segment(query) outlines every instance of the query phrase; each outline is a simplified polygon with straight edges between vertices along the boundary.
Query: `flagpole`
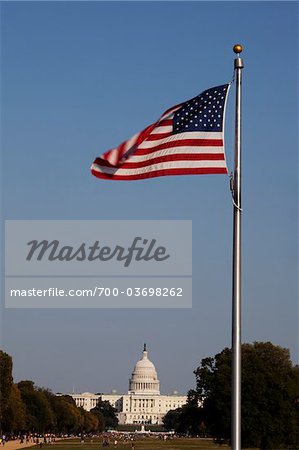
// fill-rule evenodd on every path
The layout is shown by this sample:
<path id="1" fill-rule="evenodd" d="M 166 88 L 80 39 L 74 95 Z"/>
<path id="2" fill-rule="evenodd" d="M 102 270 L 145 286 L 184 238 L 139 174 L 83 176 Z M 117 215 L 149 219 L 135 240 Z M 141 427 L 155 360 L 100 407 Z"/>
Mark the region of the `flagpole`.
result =
<path id="1" fill-rule="evenodd" d="M 242 49 L 242 45 L 234 45 L 233 50 L 236 54 L 234 65 L 236 89 L 235 131 L 235 154 L 233 184 L 233 265 L 232 290 L 232 396 L 231 419 L 231 440 L 232 450 L 241 450 L 241 211 L 241 116 L 242 73 L 243 66 L 243 62 L 240 56 Z"/>

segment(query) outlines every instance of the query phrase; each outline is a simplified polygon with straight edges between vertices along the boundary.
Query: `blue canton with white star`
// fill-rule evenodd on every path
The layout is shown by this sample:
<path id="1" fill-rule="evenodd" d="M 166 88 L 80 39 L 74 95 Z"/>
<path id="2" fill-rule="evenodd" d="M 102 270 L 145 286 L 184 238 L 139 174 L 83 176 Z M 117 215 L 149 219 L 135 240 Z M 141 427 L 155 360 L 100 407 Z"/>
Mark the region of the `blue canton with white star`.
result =
<path id="1" fill-rule="evenodd" d="M 222 131 L 225 102 L 229 84 L 218 86 L 209 89 L 203 92 L 196 97 L 184 103 L 179 110 L 175 112 L 173 120 L 173 134 L 196 131 L 205 132 L 220 132 Z"/>

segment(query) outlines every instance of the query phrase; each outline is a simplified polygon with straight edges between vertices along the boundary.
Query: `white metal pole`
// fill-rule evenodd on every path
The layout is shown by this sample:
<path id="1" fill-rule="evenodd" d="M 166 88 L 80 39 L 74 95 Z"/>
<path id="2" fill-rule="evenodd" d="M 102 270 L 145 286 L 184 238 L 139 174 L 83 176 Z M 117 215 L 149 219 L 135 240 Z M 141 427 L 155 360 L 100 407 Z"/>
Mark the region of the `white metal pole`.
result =
<path id="1" fill-rule="evenodd" d="M 233 217 L 233 266 L 232 289 L 232 396 L 231 419 L 231 438 L 232 450 L 241 450 L 241 211 L 241 116 L 242 73 L 243 66 L 243 62 L 240 56 L 242 49 L 242 45 L 235 45 L 233 49 L 237 56 L 234 61 L 236 92 L 235 131 L 235 154 L 233 184 L 233 198 L 234 202 Z"/>

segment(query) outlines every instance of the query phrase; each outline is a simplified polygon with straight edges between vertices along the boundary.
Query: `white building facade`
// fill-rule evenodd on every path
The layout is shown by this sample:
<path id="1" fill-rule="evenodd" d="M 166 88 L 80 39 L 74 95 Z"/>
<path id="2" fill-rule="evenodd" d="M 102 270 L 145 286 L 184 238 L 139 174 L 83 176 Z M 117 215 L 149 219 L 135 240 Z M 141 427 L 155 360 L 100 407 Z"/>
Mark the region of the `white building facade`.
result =
<path id="1" fill-rule="evenodd" d="M 142 357 L 136 364 L 133 370 L 132 375 L 129 381 L 129 389 L 128 393 L 123 395 L 113 392 L 110 394 L 92 394 L 87 392 L 80 394 L 70 394 L 74 399 L 77 406 L 80 406 L 87 410 L 94 408 L 99 400 L 108 401 L 116 409 L 118 418 L 120 424 L 162 424 L 162 420 L 165 414 L 169 411 L 183 406 L 187 402 L 187 397 L 180 395 L 175 391 L 170 395 L 160 395 L 160 384 L 154 364 L 149 360 L 146 345 L 144 346 Z"/>

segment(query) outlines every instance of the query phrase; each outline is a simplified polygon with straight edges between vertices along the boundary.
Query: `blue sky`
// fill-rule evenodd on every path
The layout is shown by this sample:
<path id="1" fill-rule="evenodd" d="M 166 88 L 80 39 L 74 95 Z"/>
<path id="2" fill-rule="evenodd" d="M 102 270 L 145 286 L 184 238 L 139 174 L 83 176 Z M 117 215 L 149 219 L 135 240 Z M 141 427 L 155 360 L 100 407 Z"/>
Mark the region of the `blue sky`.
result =
<path id="1" fill-rule="evenodd" d="M 169 177 L 133 182 L 108 182 L 95 179 L 88 171 L 94 157 L 111 148 L 157 119 L 163 111 L 174 104 L 193 97 L 206 88 L 230 81 L 233 69 L 233 44 L 240 42 L 244 45 L 243 149 L 243 342 L 269 341 L 290 348 L 293 360 L 297 361 L 298 329 L 297 296 L 297 246 L 298 54 L 298 4 L 294 2 L 2 2 L 2 139 L 3 219 L 187 219 L 193 221 L 193 310 L 2 310 L 2 347 L 13 356 L 15 379 L 34 379 L 37 384 L 58 391 L 70 391 L 74 383 L 77 391 L 126 391 L 128 378 L 145 340 L 158 371 L 163 393 L 175 389 L 185 392 L 194 385 L 193 371 L 203 357 L 210 356 L 230 345 L 232 212 L 228 180 L 226 176 L 195 176 Z M 226 150 L 229 165 L 232 169 L 234 92 L 232 88 L 229 100 L 226 125 Z"/>

